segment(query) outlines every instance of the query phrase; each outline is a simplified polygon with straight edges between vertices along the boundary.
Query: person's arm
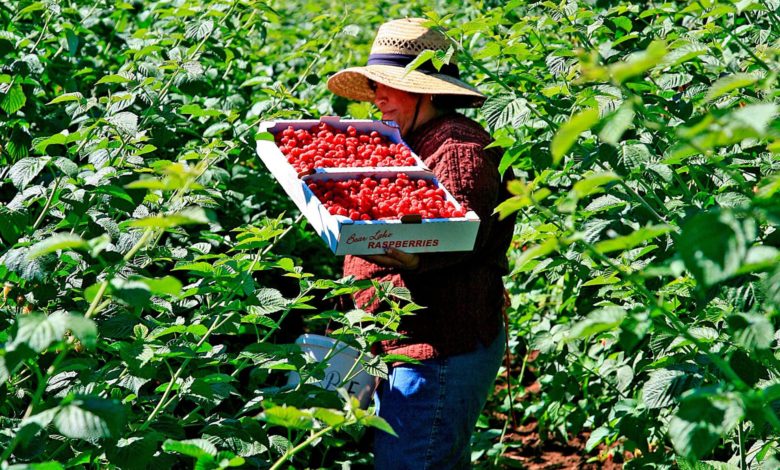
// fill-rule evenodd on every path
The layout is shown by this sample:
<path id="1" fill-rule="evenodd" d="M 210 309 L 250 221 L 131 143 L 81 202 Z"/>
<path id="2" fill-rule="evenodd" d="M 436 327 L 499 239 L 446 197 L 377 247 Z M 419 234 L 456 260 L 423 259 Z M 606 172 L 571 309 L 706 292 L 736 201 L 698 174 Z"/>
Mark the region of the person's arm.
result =
<path id="1" fill-rule="evenodd" d="M 471 144 L 458 143 L 444 145 L 439 151 L 444 153 L 433 169 L 434 173 L 439 180 L 466 209 L 474 211 L 480 218 L 480 225 L 473 250 L 466 252 L 450 252 L 413 254 L 390 248 L 385 255 L 364 256 L 364 258 L 379 265 L 420 273 L 444 268 L 471 260 L 479 257 L 482 249 L 490 238 L 491 231 L 495 220 L 492 214 L 494 209 L 499 204 L 500 177 L 494 163 L 479 144 Z"/>

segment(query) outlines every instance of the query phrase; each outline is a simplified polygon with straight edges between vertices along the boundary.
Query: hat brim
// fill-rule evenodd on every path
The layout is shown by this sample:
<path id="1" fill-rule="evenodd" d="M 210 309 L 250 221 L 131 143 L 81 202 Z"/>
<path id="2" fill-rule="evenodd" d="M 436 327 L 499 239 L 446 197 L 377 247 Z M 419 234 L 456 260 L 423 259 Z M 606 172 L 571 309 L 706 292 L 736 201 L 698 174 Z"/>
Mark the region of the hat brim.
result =
<path id="1" fill-rule="evenodd" d="M 390 65 L 370 65 L 362 67 L 354 67 L 346 69 L 335 74 L 328 79 L 327 86 L 334 93 L 349 99 L 361 101 L 374 101 L 374 91 L 369 87 L 368 79 L 393 88 L 413 93 L 440 95 L 455 95 L 463 98 L 458 101 L 465 107 L 480 107 L 487 98 L 475 88 L 456 78 L 442 74 L 427 74 L 416 70 L 408 71 L 404 68 Z"/>

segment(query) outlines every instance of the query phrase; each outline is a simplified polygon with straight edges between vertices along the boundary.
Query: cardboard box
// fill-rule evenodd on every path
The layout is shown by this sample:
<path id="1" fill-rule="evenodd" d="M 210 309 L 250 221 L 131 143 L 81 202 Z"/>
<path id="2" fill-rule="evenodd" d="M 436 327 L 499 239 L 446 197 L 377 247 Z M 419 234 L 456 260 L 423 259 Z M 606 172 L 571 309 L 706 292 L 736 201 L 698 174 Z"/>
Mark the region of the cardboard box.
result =
<path id="1" fill-rule="evenodd" d="M 479 217 L 472 211 L 468 211 L 464 217 L 452 218 L 424 219 L 415 221 L 387 220 L 354 221 L 347 217 L 331 215 L 308 187 L 308 183 L 329 180 L 343 180 L 367 177 L 393 177 L 400 172 L 406 173 L 410 178 L 422 178 L 432 182 L 445 191 L 447 200 L 460 209 L 460 205 L 427 168 L 421 167 L 355 168 L 320 169 L 315 173 L 300 178 L 278 149 L 273 141 L 257 140 L 257 153 L 308 221 L 336 255 L 354 255 L 383 254 L 388 247 L 394 247 L 409 253 L 463 251 L 472 251 L 479 226 Z M 286 128 L 291 120 L 261 123 L 261 130 L 278 130 Z M 357 123 L 367 124 L 372 121 L 344 121 L 338 121 L 345 126 Z M 311 126 L 320 121 L 293 121 Z"/>

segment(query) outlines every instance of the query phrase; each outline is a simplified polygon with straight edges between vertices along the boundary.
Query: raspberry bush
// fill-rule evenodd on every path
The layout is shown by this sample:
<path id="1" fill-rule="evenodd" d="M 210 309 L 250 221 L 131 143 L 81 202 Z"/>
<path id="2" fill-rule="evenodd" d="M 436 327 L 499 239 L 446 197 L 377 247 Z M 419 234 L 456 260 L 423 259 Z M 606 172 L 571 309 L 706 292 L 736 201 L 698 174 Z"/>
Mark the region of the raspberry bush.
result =
<path id="1" fill-rule="evenodd" d="M 0 464 L 3 468 L 342 467 L 370 464 L 366 429 L 387 426 L 344 396 L 305 385 L 285 387 L 287 370 L 318 379 L 323 367 L 307 362 L 291 343 L 300 332 L 327 329 L 364 352 L 381 339 L 391 338 L 401 315 L 421 314 L 403 289 L 376 284 L 383 311 L 373 318 L 339 300 L 367 284 L 339 278 L 338 261 L 304 223 L 254 153 L 258 122 L 334 115 L 362 119 L 379 117 L 370 104 L 348 102 L 327 92 L 323 78 L 340 69 L 365 62 L 375 29 L 387 17 L 426 16 L 454 39 L 453 54 L 424 52 L 436 67 L 456 57 L 464 77 L 491 97 L 482 109 L 470 114 L 484 122 L 504 152 L 500 170 L 514 172 L 513 197 L 497 208 L 501 216 L 518 218 L 507 283 L 512 303 L 509 312 L 514 371 L 540 381 L 539 396 L 511 397 L 501 388 L 490 401 L 474 439 L 474 463 L 485 468 L 513 466 L 510 411 L 524 422 L 537 421 L 543 439 L 589 433 L 582 464 L 624 460 L 626 468 L 776 468 L 780 419 L 777 312 L 780 305 L 777 87 L 780 16 L 778 1 L 616 2 L 410 2 L 362 2 L 360 10 L 314 1 L 204 0 L 99 3 L 82 0 L 20 0 L 0 6 L 0 375 Z M 276 136 L 298 171 L 343 163 L 382 166 L 408 160 L 402 149 L 374 139 L 320 129 L 308 136 Z M 384 375 L 386 357 L 364 365 L 372 374 Z M 360 187 L 354 207 L 362 218 Z"/>

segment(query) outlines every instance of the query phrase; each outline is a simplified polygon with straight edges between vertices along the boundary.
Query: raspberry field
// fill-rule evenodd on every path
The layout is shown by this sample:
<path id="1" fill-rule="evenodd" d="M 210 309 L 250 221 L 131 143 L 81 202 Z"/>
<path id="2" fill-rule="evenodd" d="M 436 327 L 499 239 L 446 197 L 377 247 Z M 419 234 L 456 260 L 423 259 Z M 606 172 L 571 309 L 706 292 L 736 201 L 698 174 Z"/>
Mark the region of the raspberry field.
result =
<path id="1" fill-rule="evenodd" d="M 255 153 L 259 123 L 273 119 L 380 118 L 373 105 L 346 101 L 326 91 L 325 80 L 333 72 L 365 62 L 377 26 L 390 18 L 425 17 L 448 32 L 463 76 L 490 97 L 482 109 L 468 114 L 482 122 L 504 152 L 500 170 L 517 174 L 499 214 L 518 219 L 506 284 L 511 300 L 509 382 L 503 368 L 471 443 L 475 468 L 773 469 L 780 467 L 780 231 L 780 128 L 777 81 L 780 70 L 780 3 L 776 0 L 669 2 L 566 1 L 558 2 L 363 2 L 359 8 L 342 2 L 226 0 L 146 1 L 0 0 L 0 409 L 0 466 L 5 469 L 115 468 L 365 468 L 371 465 L 370 434 L 388 425 L 343 395 L 304 384 L 286 388 L 288 372 L 321 379 L 324 368 L 306 360 L 292 341 L 303 332 L 331 331 L 362 351 L 394 335 L 400 316 L 421 314 L 403 289 L 377 284 L 384 310 L 374 317 L 344 305 L 343 298 L 371 284 L 341 278 L 339 261 L 300 215 Z M 287 149 L 299 171 L 340 156 L 296 143 Z M 347 216 L 397 217 L 378 209 L 372 214 L 360 191 L 383 182 L 362 181 L 355 197 L 341 197 Z M 388 145 L 381 155 L 359 154 L 348 166 L 409 157 Z M 373 358 L 364 368 L 381 378 L 394 358 Z M 436 208 L 436 189 L 424 188 L 425 210 Z M 433 65 L 447 63 L 446 54 L 431 54 Z"/>

